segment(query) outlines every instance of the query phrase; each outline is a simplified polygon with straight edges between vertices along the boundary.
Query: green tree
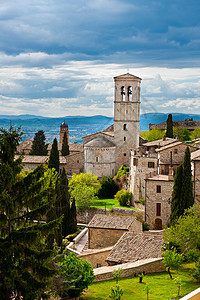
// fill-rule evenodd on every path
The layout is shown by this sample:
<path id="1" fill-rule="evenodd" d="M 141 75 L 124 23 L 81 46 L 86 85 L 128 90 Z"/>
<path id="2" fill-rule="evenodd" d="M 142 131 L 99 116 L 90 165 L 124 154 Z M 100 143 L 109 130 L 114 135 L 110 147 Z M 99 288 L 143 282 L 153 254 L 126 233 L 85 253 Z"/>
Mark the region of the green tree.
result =
<path id="1" fill-rule="evenodd" d="M 52 169 L 53 167 L 59 174 L 59 154 L 57 140 L 55 137 L 54 139 L 51 150 L 49 160 L 48 167 Z"/>
<path id="2" fill-rule="evenodd" d="M 173 279 L 172 276 L 170 269 L 173 269 L 178 270 L 180 266 L 183 262 L 184 258 L 182 254 L 177 253 L 176 249 L 172 249 L 174 250 L 166 250 L 163 254 L 163 264 L 168 268 L 168 272 L 171 279 Z"/>
<path id="3" fill-rule="evenodd" d="M 177 171 L 174 179 L 174 183 L 172 195 L 171 205 L 170 224 L 173 225 L 176 220 L 183 214 L 182 209 L 180 209 L 182 192 L 183 178 L 183 169 L 182 165 L 181 165 L 177 167 Z"/>
<path id="4" fill-rule="evenodd" d="M 179 218 L 175 224 L 168 229 L 164 231 L 164 239 L 165 243 L 178 245 L 181 250 L 181 252 L 187 255 L 187 252 L 192 249 L 197 249 L 199 252 L 200 246 L 200 205 L 196 205 L 185 211 L 184 215 L 179 217 Z"/>
<path id="5" fill-rule="evenodd" d="M 189 147 L 187 147 L 185 152 L 183 164 L 183 181 L 181 193 L 181 198 L 182 202 L 180 206 L 181 212 L 181 214 L 183 214 L 185 209 L 189 208 L 190 207 L 194 204 L 193 191 L 192 177 L 191 168 L 191 160 Z"/>
<path id="6" fill-rule="evenodd" d="M 65 131 L 63 138 L 63 140 L 61 152 L 62 156 L 66 156 L 69 155 L 69 146 L 67 136 Z"/>
<path id="7" fill-rule="evenodd" d="M 41 165 L 26 176 L 18 176 L 22 168 L 21 158 L 15 160 L 14 156 L 21 137 L 20 131 L 12 127 L 7 131 L 1 128 L 0 141 L 0 158 L 1 162 L 0 169 L 0 299 L 9 300 L 13 298 L 18 299 L 22 298 L 30 300 L 40 298 L 44 296 L 55 270 L 50 267 L 49 260 L 53 253 L 47 246 L 48 235 L 52 233 L 59 225 L 61 221 L 57 219 L 50 222 L 42 223 L 42 216 L 46 215 L 48 211 L 53 204 L 54 199 L 49 196 L 51 188 L 48 183 L 53 180 L 45 177 L 46 168 Z"/>
<path id="8" fill-rule="evenodd" d="M 173 190 L 172 195 L 171 209 L 170 224 L 172 225 L 178 217 L 179 217 L 184 214 L 185 209 L 187 209 L 193 205 L 194 204 L 192 179 L 191 166 L 190 152 L 189 147 L 187 147 L 185 152 L 183 164 L 177 168 L 177 173 L 175 177 Z"/>
<path id="9" fill-rule="evenodd" d="M 58 279 L 58 283 L 56 287 L 57 293 L 59 296 L 63 298 L 68 296 L 71 297 L 76 297 L 80 296 L 83 291 L 93 282 L 94 278 L 94 274 L 92 266 L 90 263 L 77 257 L 76 256 L 72 251 L 67 257 L 66 254 L 60 263 L 59 261 L 60 271 L 60 276 Z"/>
<path id="10" fill-rule="evenodd" d="M 72 202 L 70 209 L 70 220 L 69 229 L 70 233 L 75 233 L 77 230 L 77 223 L 76 212 L 76 208 L 75 199 L 73 199 Z"/>
<path id="11" fill-rule="evenodd" d="M 60 183 L 60 190 L 58 200 L 60 202 L 61 212 L 62 216 L 63 214 L 62 227 L 62 233 L 63 237 L 64 237 L 73 232 L 70 231 L 70 196 L 68 184 L 68 179 L 64 167 L 63 169 L 59 179 Z"/>
<path id="12" fill-rule="evenodd" d="M 99 191 L 98 192 L 98 197 L 102 199 L 105 199 L 114 198 L 114 196 L 117 192 L 119 189 L 117 185 L 113 179 L 113 176 L 110 176 L 106 177 L 102 177 L 100 180 L 101 187 Z"/>
<path id="13" fill-rule="evenodd" d="M 31 150 L 29 154 L 31 155 L 46 156 L 48 153 L 47 146 L 49 145 L 45 144 L 45 137 L 44 132 L 45 131 L 41 130 L 36 133 L 35 134 L 34 140 L 33 141 Z"/>
<path id="14" fill-rule="evenodd" d="M 173 138 L 173 125 L 172 118 L 172 114 L 170 114 L 168 115 L 167 124 L 166 137 Z"/>
<path id="15" fill-rule="evenodd" d="M 173 129 L 173 134 L 174 138 L 176 138 L 181 141 L 189 141 L 191 138 L 191 132 L 185 128 L 181 128 L 177 127 Z"/>
<path id="16" fill-rule="evenodd" d="M 164 129 L 164 131 L 157 128 L 153 128 L 155 129 L 152 129 L 148 131 L 140 133 L 140 136 L 143 137 L 143 138 L 148 140 L 148 142 L 154 141 L 157 140 L 162 139 L 165 134 L 166 131 Z"/>
<path id="17" fill-rule="evenodd" d="M 75 199 L 77 207 L 79 208 L 79 210 L 83 211 L 89 208 L 91 204 L 96 197 L 95 195 L 97 194 L 101 186 L 100 182 L 99 182 L 98 178 L 91 173 L 82 173 L 80 174 L 73 174 L 72 178 L 69 183 L 69 188 L 72 199 Z"/>

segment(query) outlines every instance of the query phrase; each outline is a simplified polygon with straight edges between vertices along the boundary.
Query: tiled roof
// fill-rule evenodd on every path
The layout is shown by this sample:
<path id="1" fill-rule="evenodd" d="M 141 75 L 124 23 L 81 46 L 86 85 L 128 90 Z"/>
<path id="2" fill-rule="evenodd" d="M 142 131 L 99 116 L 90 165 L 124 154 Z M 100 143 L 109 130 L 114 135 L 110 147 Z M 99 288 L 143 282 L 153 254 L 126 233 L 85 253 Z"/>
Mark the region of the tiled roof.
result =
<path id="1" fill-rule="evenodd" d="M 191 154 L 191 160 L 200 160 L 200 150 L 197 150 L 193 152 Z"/>
<path id="2" fill-rule="evenodd" d="M 91 140 L 85 143 L 85 147 L 115 147 L 115 144 L 111 141 L 106 138 L 107 137 L 102 136 L 98 136 L 96 137 L 95 137 Z"/>
<path id="3" fill-rule="evenodd" d="M 95 228 L 114 229 L 119 229 L 128 230 L 129 228 L 135 220 L 135 218 L 134 217 L 120 216 L 115 216 L 117 215 L 112 216 L 102 215 L 98 214 L 94 216 L 88 225 L 88 228 Z"/>
<path id="4" fill-rule="evenodd" d="M 22 159 L 22 163 L 42 164 L 48 161 L 49 160 L 49 156 L 42 156 L 28 155 L 24 155 Z M 59 158 L 60 164 L 66 164 L 66 158 L 64 156 L 60 156 Z M 15 158 L 16 159 L 20 156 L 18 155 L 16 155 Z"/>
<path id="5" fill-rule="evenodd" d="M 161 251 L 163 244 L 163 237 L 162 232 L 153 233 L 149 232 L 140 233 L 136 235 L 132 232 L 124 233 L 117 243 L 115 245 L 106 260 L 107 261 L 117 263 L 121 263 L 132 262 L 144 259 L 153 258 L 157 258 L 161 257 L 162 251 Z"/>
<path id="6" fill-rule="evenodd" d="M 189 145 L 186 143 L 179 141 L 175 141 L 177 142 L 171 143 L 168 145 L 162 147 L 158 149 L 156 149 L 156 152 L 160 152 L 164 150 L 179 146 L 180 145 L 182 144 L 187 146 L 194 151 L 196 151 L 194 150 L 199 148 Z"/>
<path id="7" fill-rule="evenodd" d="M 166 137 L 164 140 L 162 139 L 150 142 L 145 143 L 141 146 L 151 147 L 152 146 L 158 146 L 162 147 L 172 143 L 176 142 L 176 140 L 171 138 Z"/>

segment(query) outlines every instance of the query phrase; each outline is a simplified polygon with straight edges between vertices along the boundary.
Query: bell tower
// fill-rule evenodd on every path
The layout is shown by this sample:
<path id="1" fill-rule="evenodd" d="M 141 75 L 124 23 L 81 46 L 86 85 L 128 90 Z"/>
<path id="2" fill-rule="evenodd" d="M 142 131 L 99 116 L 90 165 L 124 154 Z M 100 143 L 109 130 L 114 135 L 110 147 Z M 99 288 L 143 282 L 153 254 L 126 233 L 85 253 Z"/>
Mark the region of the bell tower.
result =
<path id="1" fill-rule="evenodd" d="M 128 73 L 126 74 L 114 77 L 115 85 L 114 108 L 114 138 L 116 146 L 116 156 L 115 154 L 116 162 L 116 171 L 123 165 L 130 166 L 130 155 L 131 151 L 136 149 L 139 145 L 139 134 L 140 112 L 140 84 L 142 79 Z"/>
<path id="2" fill-rule="evenodd" d="M 60 142 L 62 145 L 63 142 L 63 138 L 66 131 L 67 140 L 68 138 L 68 144 L 69 142 L 69 132 L 67 123 L 65 121 L 61 124 L 60 129 Z"/>

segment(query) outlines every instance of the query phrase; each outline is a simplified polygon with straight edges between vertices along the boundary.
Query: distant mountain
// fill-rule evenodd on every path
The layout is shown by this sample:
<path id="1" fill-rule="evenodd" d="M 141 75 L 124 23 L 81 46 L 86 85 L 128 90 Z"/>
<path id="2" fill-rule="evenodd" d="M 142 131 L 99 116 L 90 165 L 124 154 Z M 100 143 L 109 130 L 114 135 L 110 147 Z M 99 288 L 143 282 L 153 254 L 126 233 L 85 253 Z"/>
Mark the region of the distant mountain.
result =
<path id="1" fill-rule="evenodd" d="M 61 123 L 65 120 L 69 127 L 70 135 L 70 143 L 77 142 L 82 144 L 82 137 L 105 129 L 110 126 L 113 122 L 113 118 L 101 115 L 91 116 L 68 116 L 56 118 L 46 117 L 31 115 L 18 115 L 14 116 L 6 115 L 0 115 L 0 127 L 9 128 L 11 120 L 12 125 L 17 127 L 21 126 L 22 131 L 24 132 L 23 136 L 23 140 L 33 139 L 35 134 L 39 130 L 44 130 L 47 142 L 52 142 L 55 137 L 59 140 L 59 132 Z M 140 115 L 140 131 L 148 130 L 149 126 L 149 123 L 156 124 L 167 120 L 168 113 L 148 113 Z M 184 120 L 188 118 L 192 118 L 195 120 L 200 120 L 200 115 L 195 114 L 191 114 L 173 113 L 173 120 Z"/>

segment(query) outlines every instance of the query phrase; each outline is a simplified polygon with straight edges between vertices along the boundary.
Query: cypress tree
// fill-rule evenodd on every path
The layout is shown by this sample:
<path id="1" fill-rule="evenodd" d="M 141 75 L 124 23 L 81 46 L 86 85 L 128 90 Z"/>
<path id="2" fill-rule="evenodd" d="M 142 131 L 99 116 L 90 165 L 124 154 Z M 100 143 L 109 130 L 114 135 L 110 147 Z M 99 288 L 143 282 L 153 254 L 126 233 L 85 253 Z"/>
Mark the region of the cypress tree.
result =
<path id="1" fill-rule="evenodd" d="M 35 134 L 34 140 L 33 141 L 31 150 L 29 154 L 31 155 L 46 156 L 48 153 L 47 146 L 49 145 L 45 144 L 45 137 L 44 132 L 45 131 L 41 130 L 36 133 Z"/>
<path id="2" fill-rule="evenodd" d="M 21 158 L 15 160 L 14 156 L 21 137 L 19 131 L 11 128 L 7 131 L 1 128 L 0 141 L 0 158 L 1 162 L 0 167 L 0 299 L 9 300 L 13 298 L 18 299 L 22 298 L 31 300 L 43 297 L 50 281 L 55 272 L 48 263 L 53 253 L 47 246 L 48 235 L 60 224 L 61 220 L 52 220 L 51 222 L 41 223 L 42 216 L 46 215 L 52 203 L 52 197 L 48 197 L 49 193 L 49 179 L 47 180 L 45 176 L 47 170 L 42 164 L 23 178 L 19 176 L 20 170 L 22 169 Z"/>
<path id="3" fill-rule="evenodd" d="M 183 164 L 183 178 L 182 193 L 181 198 L 182 196 L 182 203 L 181 208 L 182 206 L 184 210 L 189 208 L 189 207 L 193 206 L 194 202 L 193 193 L 192 174 L 191 169 L 191 160 L 189 147 L 187 147 L 185 152 Z"/>
<path id="4" fill-rule="evenodd" d="M 75 199 L 73 199 L 72 202 L 70 210 L 70 228 L 69 226 L 70 233 L 75 233 L 77 230 L 77 225 L 76 210 Z"/>
<path id="5" fill-rule="evenodd" d="M 166 137 L 173 138 L 173 125 L 172 118 L 172 114 L 169 114 L 168 117 L 167 122 L 167 126 Z"/>
<path id="6" fill-rule="evenodd" d="M 66 156 L 69 155 L 69 146 L 67 136 L 65 131 L 63 138 L 62 148 L 61 152 L 62 156 Z"/>
<path id="7" fill-rule="evenodd" d="M 48 167 L 52 169 L 53 167 L 59 174 L 59 154 L 57 141 L 56 137 L 53 142 L 52 147 L 50 154 L 49 162 Z"/>
<path id="8" fill-rule="evenodd" d="M 180 206 L 181 202 L 181 198 L 183 179 L 183 169 L 182 165 L 181 165 L 177 167 L 177 171 L 174 179 L 174 183 L 172 195 L 171 205 L 170 224 L 171 225 L 173 225 L 177 218 L 178 218 L 183 214 L 182 210 Z"/>
<path id="9" fill-rule="evenodd" d="M 70 195 L 69 191 L 68 182 L 67 176 L 64 167 L 63 169 L 60 178 L 60 198 L 59 196 L 60 205 L 63 217 L 62 224 L 62 236 L 64 237 L 71 233 L 69 229 L 70 219 Z"/>

